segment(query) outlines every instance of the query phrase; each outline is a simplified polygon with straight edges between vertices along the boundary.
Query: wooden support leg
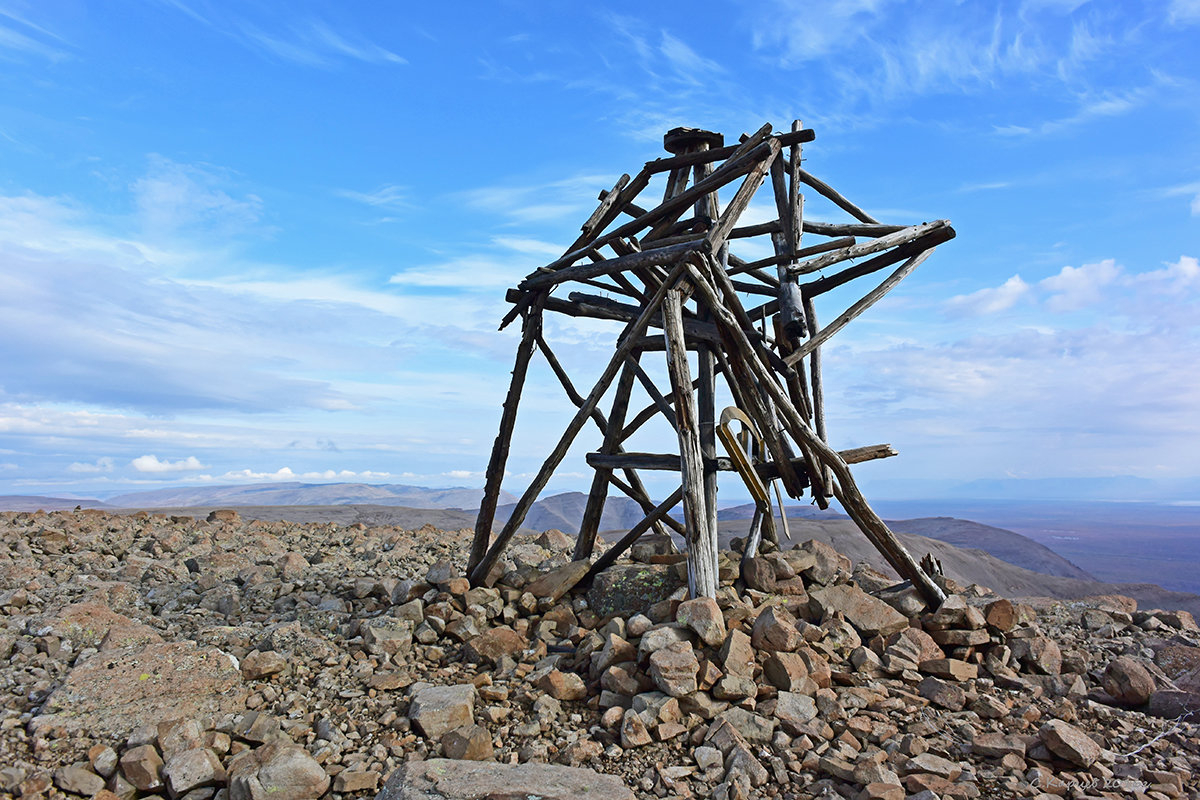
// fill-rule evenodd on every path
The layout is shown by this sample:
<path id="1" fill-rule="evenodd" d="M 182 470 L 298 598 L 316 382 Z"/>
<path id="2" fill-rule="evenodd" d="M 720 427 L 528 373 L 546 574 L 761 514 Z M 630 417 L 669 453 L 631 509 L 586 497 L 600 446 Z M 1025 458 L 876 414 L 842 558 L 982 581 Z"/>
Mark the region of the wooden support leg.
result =
<path id="1" fill-rule="evenodd" d="M 522 338 L 518 348 L 509 388 L 503 407 L 499 431 L 495 440 L 486 473 L 485 484 L 468 563 L 468 571 L 477 566 L 484 556 L 489 546 L 494 519 L 522 389 L 526 378 L 528 365 L 541 329 L 542 321 L 540 303 L 536 302 L 524 320 Z"/>
<path id="2" fill-rule="evenodd" d="M 715 597 L 718 586 L 716 530 L 710 528 L 704 489 L 704 467 L 700 441 L 698 416 L 684 341 L 682 304 L 684 295 L 677 288 L 667 292 L 663 307 L 663 320 L 666 337 L 668 370 L 676 399 L 678 440 L 680 447 L 684 512 L 688 537 L 688 562 L 689 590 L 692 597 Z"/>
<path id="3" fill-rule="evenodd" d="M 572 560 L 583 560 L 591 555 L 607 496 L 610 470 L 598 469 L 595 473 L 580 527 Z M 601 448 L 602 453 L 611 454 L 620 450 L 619 437 L 628 407 L 634 376 L 634 366 L 627 360 L 618 381 L 612 408 L 607 421 L 607 428 Z"/>

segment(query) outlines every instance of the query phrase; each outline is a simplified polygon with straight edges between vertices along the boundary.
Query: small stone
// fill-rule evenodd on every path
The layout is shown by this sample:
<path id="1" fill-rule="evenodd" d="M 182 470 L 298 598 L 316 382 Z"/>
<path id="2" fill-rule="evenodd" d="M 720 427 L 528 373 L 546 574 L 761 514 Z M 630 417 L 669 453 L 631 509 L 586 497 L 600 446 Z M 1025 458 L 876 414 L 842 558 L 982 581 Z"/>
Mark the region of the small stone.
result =
<path id="1" fill-rule="evenodd" d="M 949 683 L 933 676 L 923 679 L 918 686 L 918 691 L 921 696 L 927 699 L 933 704 L 952 711 L 961 711 L 966 703 L 966 694 L 957 684 Z"/>
<path id="2" fill-rule="evenodd" d="M 626 713 L 623 718 L 620 732 L 621 746 L 626 749 L 640 747 L 650 744 L 652 739 L 648 730 L 638 714 L 634 713 Z"/>
<path id="3" fill-rule="evenodd" d="M 810 605 L 814 618 L 824 619 L 838 612 L 864 637 L 869 638 L 878 635 L 887 636 L 909 627 L 909 620 L 885 602 L 869 595 L 854 586 L 843 584 L 815 590 L 809 593 Z"/>
<path id="4" fill-rule="evenodd" d="M 750 637 L 737 628 L 729 630 L 719 654 L 719 658 L 723 671 L 727 674 L 734 674 L 752 678 L 755 656 Z"/>
<path id="5" fill-rule="evenodd" d="M 793 735 L 801 735 L 804 729 L 803 725 L 816 717 L 818 712 L 814 699 L 809 696 L 780 690 L 777 697 L 774 712 L 775 718 L 779 720 L 784 730 Z"/>
<path id="6" fill-rule="evenodd" d="M 163 787 L 161 772 L 163 765 L 163 761 L 155 748 L 148 744 L 135 747 L 125 752 L 121 757 L 119 762 L 121 771 L 125 778 L 139 791 L 148 792 Z"/>
<path id="7" fill-rule="evenodd" d="M 726 635 L 726 624 L 722 613 L 714 598 L 701 597 L 685 601 L 679 605 L 676 615 L 676 621 L 694 631 L 706 645 L 715 647 L 722 644 Z"/>
<path id="8" fill-rule="evenodd" d="M 777 581 L 775 567 L 770 561 L 762 557 L 757 557 L 743 560 L 741 564 L 741 575 L 747 587 L 753 590 L 769 594 L 775 591 Z"/>
<path id="9" fill-rule="evenodd" d="M 114 749 L 107 745 L 98 744 L 89 749 L 88 758 L 93 770 L 105 778 L 111 777 L 118 767 L 118 758 Z"/>
<path id="10" fill-rule="evenodd" d="M 577 674 L 553 669 L 540 677 L 536 683 L 537 687 L 543 690 L 556 699 L 572 701 L 585 699 L 587 695 L 587 688 L 582 678 Z"/>
<path id="11" fill-rule="evenodd" d="M 492 738 L 487 729 L 475 724 L 471 724 L 451 731 L 442 737 L 442 745 L 445 756 L 452 759 L 462 760 L 483 761 L 493 759 L 493 745 Z"/>
<path id="12" fill-rule="evenodd" d="M 73 764 L 55 770 L 53 776 L 54 784 L 66 792 L 90 797 L 105 788 L 105 783 L 103 778 L 82 764 Z"/>
<path id="13" fill-rule="evenodd" d="M 1026 752 L 1025 740 L 1018 736 L 999 733 L 986 733 L 977 735 L 971 744 L 972 752 L 985 757 L 999 759 L 1010 754 L 1017 756 L 1023 759 Z"/>
<path id="14" fill-rule="evenodd" d="M 330 785 L 330 779 L 321 766 L 303 747 L 290 743 L 272 743 L 237 755 L 228 764 L 229 800 L 309 800 L 323 795 Z"/>
<path id="15" fill-rule="evenodd" d="M 1102 748 L 1081 730 L 1061 720 L 1051 720 L 1040 728 L 1038 735 L 1041 740 L 1051 752 L 1063 759 L 1085 769 L 1089 767 L 1099 758 Z"/>
<path id="16" fill-rule="evenodd" d="M 449 686 L 427 686 L 417 691 L 409 707 L 409 716 L 412 721 L 424 735 L 432 739 L 439 739 L 450 731 L 473 723 L 473 712 L 476 690 L 472 684 L 461 684 Z"/>
<path id="17" fill-rule="evenodd" d="M 795 624 L 795 618 L 783 608 L 776 606 L 769 606 L 759 614 L 752 629 L 751 638 L 752 647 L 757 650 L 781 651 L 788 652 L 796 650 L 804 641 Z"/>
<path id="18" fill-rule="evenodd" d="M 554 602 L 558 600 L 575 586 L 589 571 L 591 564 L 588 559 L 571 562 L 543 575 L 525 587 L 525 590 L 539 598 L 544 598 Z"/>
<path id="19" fill-rule="evenodd" d="M 978 667 L 974 664 L 956 659 L 941 658 L 920 662 L 919 667 L 920 671 L 938 677 L 958 681 L 964 681 L 977 678 L 978 674 Z"/>
<path id="20" fill-rule="evenodd" d="M 804 659 L 798 653 L 776 652 L 768 655 L 763 662 L 763 675 L 770 684 L 783 691 L 798 691 L 806 681 L 810 682 L 808 669 Z"/>
<path id="21" fill-rule="evenodd" d="M 661 690 L 672 697 L 680 697 L 696 691 L 698 687 L 697 678 L 699 664 L 691 643 L 687 641 L 673 643 L 654 652 L 650 657 L 650 676 Z"/>
<path id="22" fill-rule="evenodd" d="M 259 651 L 255 650 L 248 654 L 241 662 L 241 669 L 243 677 L 249 680 L 255 680 L 283 672 L 287 666 L 287 661 L 279 654 L 274 651 Z"/>
<path id="23" fill-rule="evenodd" d="M 527 640 L 513 629 L 505 626 L 496 626 L 465 642 L 463 648 L 463 657 L 470 663 L 485 663 L 493 665 L 503 657 L 517 657 L 528 645 Z"/>
<path id="24" fill-rule="evenodd" d="M 1118 703 L 1127 706 L 1141 706 L 1148 702 L 1156 687 L 1155 680 L 1144 666 L 1136 660 L 1127 656 L 1119 656 L 1111 661 L 1105 671 L 1102 682 L 1103 689 Z"/>
<path id="25" fill-rule="evenodd" d="M 373 792 L 377 790 L 380 777 L 380 773 L 375 771 L 359 769 L 347 769 L 338 773 L 333 780 L 333 791 L 340 793 L 365 792 Z"/>
<path id="26" fill-rule="evenodd" d="M 226 771 L 213 751 L 204 747 L 200 747 L 181 751 L 168 758 L 162 770 L 163 778 L 172 796 L 177 797 L 197 788 L 224 782 L 226 778 Z"/>

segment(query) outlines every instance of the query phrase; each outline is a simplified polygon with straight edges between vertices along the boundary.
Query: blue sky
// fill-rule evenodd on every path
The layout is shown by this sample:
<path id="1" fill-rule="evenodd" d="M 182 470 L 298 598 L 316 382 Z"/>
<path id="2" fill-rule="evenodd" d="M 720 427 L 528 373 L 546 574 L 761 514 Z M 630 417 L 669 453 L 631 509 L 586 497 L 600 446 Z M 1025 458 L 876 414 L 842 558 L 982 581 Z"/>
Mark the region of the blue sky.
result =
<path id="1" fill-rule="evenodd" d="M 818 135 L 805 149 L 806 167 L 887 223 L 950 218 L 960 233 L 891 295 L 825 347 L 831 439 L 838 448 L 891 441 L 902 457 L 858 469 L 868 490 L 872 481 L 1123 475 L 1196 477 L 1200 434 L 1200 2 L 824 2 L 560 3 L 208 2 L 204 0 L 0 1 L 0 494 L 108 494 L 163 485 L 297 479 L 478 486 L 491 444 L 515 344 L 514 331 L 496 332 L 505 289 L 570 245 L 602 189 L 661 153 L 661 133 L 680 124 L 738 133 L 799 118 Z M 535 366 L 510 464 L 513 491 L 542 460 L 572 411 L 546 368 Z M 548 335 L 584 390 L 611 350 L 613 327 L 556 319 Z M 550 489 L 586 487 L 581 453 L 598 443 L 590 430 Z M 840 220 L 839 211 L 809 200 L 808 216 Z M 864 290 L 829 298 L 828 319 Z"/>

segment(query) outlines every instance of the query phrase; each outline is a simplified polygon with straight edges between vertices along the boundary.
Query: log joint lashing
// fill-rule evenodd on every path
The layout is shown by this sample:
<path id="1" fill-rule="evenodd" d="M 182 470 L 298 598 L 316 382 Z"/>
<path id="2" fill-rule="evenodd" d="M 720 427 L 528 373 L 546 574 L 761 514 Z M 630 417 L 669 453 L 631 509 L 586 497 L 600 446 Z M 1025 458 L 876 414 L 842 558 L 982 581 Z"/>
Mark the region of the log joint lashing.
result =
<path id="1" fill-rule="evenodd" d="M 635 500 L 646 516 L 596 560 L 586 581 L 617 559 L 643 532 L 669 527 L 681 532 L 688 545 L 689 590 L 695 596 L 716 594 L 717 494 L 721 476 L 735 470 L 754 494 L 758 516 L 771 515 L 770 484 L 798 499 L 808 494 L 822 507 L 835 497 L 892 566 L 934 602 L 942 591 L 907 552 L 858 491 L 848 465 L 896 455 L 889 444 L 835 451 L 826 424 L 821 345 L 869 308 L 955 234 L 946 219 L 912 225 L 887 225 L 802 167 L 801 146 L 815 137 L 798 122 L 782 133 L 767 125 L 730 147 L 718 132 L 675 128 L 663 139 L 670 156 L 650 161 L 635 176 L 623 175 L 605 192 L 562 257 L 531 273 L 506 295 L 513 305 L 503 324 L 522 318 L 522 335 L 488 470 L 468 568 L 471 583 L 485 584 L 511 538 L 590 418 L 601 433 L 600 447 L 585 458 L 595 473 L 572 558 L 592 558 L 607 494 L 613 487 Z M 577 411 L 564 434 L 523 492 L 505 524 L 493 536 L 493 522 L 523 386 L 533 352 L 540 351 Z M 551 348 L 542 322 L 545 312 L 613 322 L 616 349 L 588 394 L 579 392 Z M 896 269 L 821 328 L 815 304 L 833 289 L 890 267 Z M 849 215 L 851 222 L 825 222 L 804 215 L 804 196 L 813 190 Z M 642 470 L 677 472 L 679 488 L 656 505 L 639 476 Z M 744 450 L 717 421 L 722 386 L 735 403 L 721 419 L 739 419 L 758 446 Z M 738 224 L 761 187 L 769 182 L 775 219 L 753 224 Z M 668 434 L 678 445 L 679 453 L 638 452 L 636 438 Z M 750 240 L 763 240 L 774 255 L 747 260 L 735 254 Z M 748 310 L 742 300 L 760 295 L 771 299 Z M 669 513 L 682 502 L 682 523 Z"/>

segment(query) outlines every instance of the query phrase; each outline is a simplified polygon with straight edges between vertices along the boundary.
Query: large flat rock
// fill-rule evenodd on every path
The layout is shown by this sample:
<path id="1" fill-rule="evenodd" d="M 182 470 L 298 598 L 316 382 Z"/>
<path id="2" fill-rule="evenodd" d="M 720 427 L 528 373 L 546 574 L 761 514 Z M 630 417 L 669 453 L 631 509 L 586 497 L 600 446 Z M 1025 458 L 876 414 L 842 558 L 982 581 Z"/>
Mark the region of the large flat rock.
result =
<path id="1" fill-rule="evenodd" d="M 634 800 L 635 795 L 617 776 L 602 774 L 588 769 L 536 763 L 527 763 L 518 765 L 446 759 L 407 762 L 393 771 L 374 800 L 478 800 L 490 796 L 502 796 L 508 800 L 537 799 L 544 800 Z"/>
<path id="2" fill-rule="evenodd" d="M 233 657 L 213 647 L 201 647 L 191 642 L 171 642 L 103 652 L 72 668 L 63 684 L 49 696 L 40 714 L 29 723 L 33 733 L 59 728 L 71 733 L 86 732 L 93 737 L 110 740 L 125 739 L 138 724 L 165 719 L 239 712 L 244 710 L 247 691 Z"/>

